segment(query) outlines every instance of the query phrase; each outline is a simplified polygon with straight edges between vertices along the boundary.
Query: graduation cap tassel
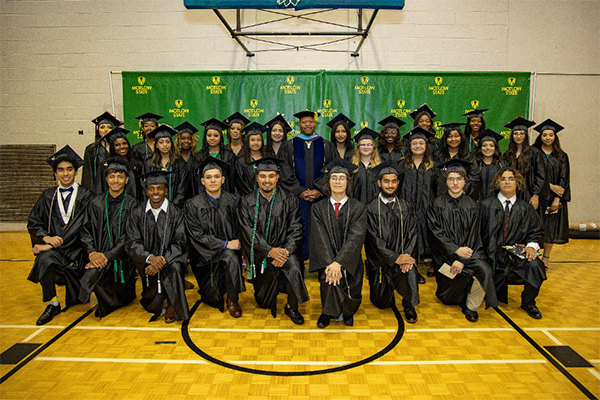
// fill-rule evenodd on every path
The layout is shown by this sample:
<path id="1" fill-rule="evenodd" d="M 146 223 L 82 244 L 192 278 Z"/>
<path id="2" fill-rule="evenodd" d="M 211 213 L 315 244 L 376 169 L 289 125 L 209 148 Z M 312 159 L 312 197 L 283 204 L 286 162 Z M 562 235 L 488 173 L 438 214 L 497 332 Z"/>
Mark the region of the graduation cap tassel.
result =
<path id="1" fill-rule="evenodd" d="M 382 267 L 379 267 L 379 282 L 381 285 L 382 281 Z"/>

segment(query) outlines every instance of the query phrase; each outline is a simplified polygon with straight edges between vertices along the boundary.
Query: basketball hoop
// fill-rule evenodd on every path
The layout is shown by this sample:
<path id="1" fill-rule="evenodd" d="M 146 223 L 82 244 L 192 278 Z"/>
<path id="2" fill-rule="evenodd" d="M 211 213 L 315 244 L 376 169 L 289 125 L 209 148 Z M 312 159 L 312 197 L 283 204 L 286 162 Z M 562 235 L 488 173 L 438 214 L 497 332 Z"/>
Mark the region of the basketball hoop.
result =
<path id="1" fill-rule="evenodd" d="M 290 7 L 294 6 L 293 7 L 297 6 L 297 4 L 302 0 L 277 0 L 277 5 L 279 6 Z"/>

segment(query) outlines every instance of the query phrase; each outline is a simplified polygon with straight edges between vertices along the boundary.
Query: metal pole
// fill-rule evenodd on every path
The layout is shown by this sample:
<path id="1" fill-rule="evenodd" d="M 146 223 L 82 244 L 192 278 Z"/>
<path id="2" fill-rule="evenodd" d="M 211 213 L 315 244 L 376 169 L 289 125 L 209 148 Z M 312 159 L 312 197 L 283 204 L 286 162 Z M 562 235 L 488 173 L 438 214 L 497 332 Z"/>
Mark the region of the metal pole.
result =
<path id="1" fill-rule="evenodd" d="M 358 57 L 359 55 L 359 51 L 367 37 L 369 33 L 369 31 L 372 25 L 379 10 L 375 9 L 362 35 L 363 36 L 356 49 L 351 55 L 353 57 Z"/>
<path id="2" fill-rule="evenodd" d="M 535 104 L 536 89 L 537 71 L 533 71 L 533 80 L 530 91 L 530 110 L 529 114 L 528 119 L 532 120 L 533 119 Z M 531 143 L 532 137 L 530 135 L 529 139 L 530 145 Z"/>
<path id="3" fill-rule="evenodd" d="M 247 57 L 253 57 L 255 54 L 251 52 L 250 51 L 241 41 L 236 33 L 229 25 L 218 9 L 213 9 L 214 12 L 221 21 L 226 28 L 228 30 L 232 37 L 246 53 Z"/>
<path id="4" fill-rule="evenodd" d="M 113 71 L 110 71 L 109 69 L 109 81 L 111 98 L 112 110 L 113 115 L 115 115 L 115 104 L 113 88 L 112 75 Z"/>

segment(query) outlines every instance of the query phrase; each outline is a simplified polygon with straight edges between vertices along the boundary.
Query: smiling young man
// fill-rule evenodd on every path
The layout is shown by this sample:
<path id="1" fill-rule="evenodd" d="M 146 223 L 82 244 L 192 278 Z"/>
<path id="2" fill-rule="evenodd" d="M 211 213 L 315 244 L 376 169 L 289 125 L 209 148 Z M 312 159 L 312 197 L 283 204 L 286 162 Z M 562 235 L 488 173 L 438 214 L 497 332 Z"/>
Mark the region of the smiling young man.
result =
<path id="1" fill-rule="evenodd" d="M 81 279 L 81 289 L 79 298 L 84 303 L 88 302 L 93 291 L 98 301 L 98 306 L 95 312 L 96 316 L 102 318 L 115 310 L 132 302 L 136 298 L 135 285 L 135 269 L 125 251 L 125 232 L 131 211 L 137 204 L 133 195 L 125 189 L 129 179 L 130 165 L 121 158 L 116 157 L 106 160 L 105 177 L 108 187 L 108 191 L 93 198 L 88 208 L 86 220 L 81 230 L 81 240 L 87 259 L 85 266 L 85 271 Z"/>
<path id="2" fill-rule="evenodd" d="M 31 211 L 28 220 L 28 229 L 36 259 L 28 278 L 32 282 L 41 284 L 44 302 L 49 302 L 44 312 L 37 321 L 36 325 L 44 325 L 50 321 L 62 311 L 56 296 L 55 277 L 64 277 L 66 282 L 66 307 L 79 303 L 79 299 L 82 249 L 80 240 L 79 231 L 84 221 L 86 208 L 94 193 L 74 182 L 78 168 L 83 164 L 83 160 L 67 145 L 46 161 L 52 167 L 59 186 L 45 189 Z"/>

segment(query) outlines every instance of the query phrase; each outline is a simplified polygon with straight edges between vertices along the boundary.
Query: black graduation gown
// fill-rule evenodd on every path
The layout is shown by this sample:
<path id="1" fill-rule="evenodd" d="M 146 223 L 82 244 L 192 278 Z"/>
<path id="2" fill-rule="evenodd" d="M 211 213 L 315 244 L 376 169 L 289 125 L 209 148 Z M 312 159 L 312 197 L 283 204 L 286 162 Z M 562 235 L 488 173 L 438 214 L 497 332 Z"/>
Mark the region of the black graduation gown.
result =
<path id="1" fill-rule="evenodd" d="M 108 260 L 108 264 L 103 268 L 92 268 L 85 270 L 81 279 L 81 289 L 78 297 L 82 303 L 87 303 L 93 291 L 98 299 L 98 307 L 95 312 L 96 317 L 104 317 L 117 309 L 130 303 L 136 298 L 135 283 L 135 268 L 127 256 L 125 249 L 126 229 L 132 209 L 137 205 L 137 200 L 130 194 L 124 192 L 115 199 L 109 194 L 107 199 L 104 193 L 93 198 L 87 210 L 86 219 L 80 232 L 85 256 L 84 267 L 88 260 L 88 256 L 93 252 L 103 253 Z M 108 218 L 110 226 L 111 237 L 109 240 L 106 212 L 106 201 L 108 201 Z M 121 218 L 120 235 L 119 234 L 119 218 Z M 113 247 L 111 248 L 110 239 L 112 239 Z"/>
<path id="2" fill-rule="evenodd" d="M 316 204 L 312 208 L 312 219 L 310 237 L 311 256 L 310 261 L 310 272 L 319 272 L 322 313 L 336 318 L 342 314 L 344 321 L 349 320 L 356 312 L 361 304 L 364 267 L 361 253 L 365 238 L 367 226 L 367 220 L 366 205 L 353 198 L 349 198 L 347 202 L 340 208 L 338 217 L 335 216 L 334 207 L 328 199 Z M 326 283 L 325 268 L 335 261 L 342 265 L 342 278 L 338 287 Z"/>
<path id="3" fill-rule="evenodd" d="M 520 197 L 528 203 L 534 194 L 538 195 L 540 201 L 548 196 L 549 194 L 545 157 L 539 149 L 535 147 L 529 147 L 530 167 L 528 173 L 518 170 L 524 175 L 526 186 L 524 193 Z M 518 169 L 518 158 L 511 158 L 506 157 L 507 153 L 504 153 L 504 159 L 508 166 Z"/>
<path id="4" fill-rule="evenodd" d="M 382 147 L 380 148 L 379 149 L 379 156 L 381 160 L 382 164 L 383 163 L 389 160 L 390 161 L 397 163 L 404 157 L 404 153 L 403 151 L 399 151 L 399 152 L 394 150 L 390 151 L 386 147 Z"/>
<path id="5" fill-rule="evenodd" d="M 256 270 L 252 281 L 255 290 L 254 295 L 258 305 L 262 308 L 270 308 L 275 316 L 276 304 L 276 297 L 279 290 L 279 276 L 283 275 L 287 283 L 287 294 L 291 290 L 300 304 L 309 301 L 309 297 L 304 280 L 304 263 L 301 255 L 302 235 L 302 226 L 297 197 L 277 187 L 271 215 L 268 235 L 265 239 L 267 225 L 269 218 L 270 202 L 262 195 L 258 195 L 259 206 L 256 224 L 256 231 L 253 238 L 258 188 L 242 198 L 239 211 L 242 251 Z M 280 268 L 274 267 L 267 255 L 274 246 L 287 249 L 290 253 L 288 261 Z M 266 258 L 266 267 L 263 272 L 263 262 Z M 251 252 L 251 245 L 252 241 L 254 245 Z"/>
<path id="6" fill-rule="evenodd" d="M 221 160 L 228 163 L 230 166 L 227 173 L 223 189 L 231 193 L 236 193 L 235 167 L 234 165 L 236 156 L 229 150 L 224 149 L 215 157 Z M 191 194 L 192 197 L 205 191 L 204 187 L 201 182 L 202 172 L 200 169 L 200 165 L 208 155 L 208 153 L 200 151 L 194 155 L 191 166 L 192 170 L 191 178 L 193 186 L 193 191 Z"/>
<path id="7" fill-rule="evenodd" d="M 492 269 L 485 259 L 480 236 L 480 219 L 477 203 L 468 196 L 464 194 L 455 199 L 446 192 L 436 198 L 430 206 L 427 214 L 431 248 L 434 264 L 437 286 L 436 295 L 444 304 L 465 306 L 465 301 L 473 283 L 473 277 L 477 278 L 486 294 L 486 308 L 497 306 L 497 302 Z M 449 265 L 458 260 L 464 264 L 463 271 L 452 280 L 439 272 L 439 268 L 445 263 Z M 460 247 L 468 247 L 473 250 L 473 255 L 469 258 L 463 258 L 454 253 Z"/>
<path id="8" fill-rule="evenodd" d="M 454 157 L 450 157 L 445 148 L 440 148 L 434 152 L 434 160 L 437 166 L 454 159 L 465 161 L 471 164 L 467 174 L 469 181 L 465 186 L 464 192 L 475 201 L 479 200 L 479 192 L 481 184 L 481 171 L 477 163 L 475 156 L 467 151 L 457 153 Z M 442 168 L 438 168 L 438 193 L 447 193 L 446 181 L 443 177 Z"/>
<path id="9" fill-rule="evenodd" d="M 93 142 L 87 146 L 84 153 L 84 164 L 82 168 L 82 172 L 81 185 L 96 194 L 100 194 L 105 191 L 104 187 L 106 186 L 105 178 L 102 167 L 105 161 L 110 157 L 108 152 L 104 146 L 104 142 L 98 143 Z"/>
<path id="10" fill-rule="evenodd" d="M 435 168 L 426 169 L 424 163 L 421 163 L 418 168 L 408 168 L 404 160 L 399 163 L 401 170 L 399 189 L 399 197 L 407 201 L 412 206 L 414 214 L 417 237 L 417 243 L 411 256 L 417 259 L 418 255 L 430 255 L 427 222 L 427 211 L 430 204 L 436 196 L 437 190 L 437 172 Z"/>
<path id="11" fill-rule="evenodd" d="M 479 206 L 481 221 L 481 239 L 488 264 L 492 266 L 495 276 L 495 284 L 498 301 L 508 304 L 508 287 L 509 275 L 513 273 L 536 288 L 539 288 L 546 277 L 544 265 L 538 257 L 531 261 L 522 260 L 506 251 L 502 246 L 520 244 L 525 245 L 533 242 L 542 244 L 543 232 L 538 213 L 525 201 L 518 198 L 511 210 L 508 227 L 506 240 L 503 239 L 505 215 L 504 207 L 496 195 L 480 201 Z"/>
<path id="12" fill-rule="evenodd" d="M 198 282 L 201 301 L 222 311 L 224 310 L 224 294 L 233 292 L 237 294 L 246 291 L 242 272 L 240 251 L 223 248 L 226 241 L 239 239 L 239 223 L 238 219 L 239 205 L 239 199 L 237 195 L 222 191 L 220 198 L 211 201 L 205 192 L 194 197 L 186 202 L 183 213 L 187 235 L 190 264 Z"/>
<path id="13" fill-rule="evenodd" d="M 416 266 L 404 274 L 395 262 L 400 254 L 413 254 L 417 245 L 417 237 L 414 214 L 411 206 L 405 200 L 399 199 L 392 203 L 384 204 L 379 196 L 367 205 L 367 228 L 365 240 L 366 268 L 370 286 L 370 298 L 372 303 L 379 308 L 390 308 L 394 303 L 394 289 L 403 297 L 403 304 L 408 303 L 412 308 L 420 303 L 418 288 Z"/>
<path id="14" fill-rule="evenodd" d="M 43 237 L 48 236 L 60 236 L 63 240 L 63 245 L 58 248 L 47 250 L 37 255 L 35 261 L 28 278 L 31 282 L 39 283 L 51 264 L 55 266 L 59 275 L 64 273 L 66 282 L 66 307 L 79 303 L 79 297 L 80 285 L 79 280 L 83 268 L 82 261 L 83 252 L 80 240 L 79 231 L 85 219 L 86 209 L 94 194 L 80 184 L 69 223 L 65 225 L 61 216 L 57 202 L 57 186 L 44 190 L 29 214 L 27 227 L 30 235 L 32 246 L 39 244 L 44 244 Z M 52 298 L 44 298 L 43 301 L 50 301 Z"/>
<path id="15" fill-rule="evenodd" d="M 488 197 L 495 195 L 492 185 L 493 179 L 497 172 L 505 168 L 507 163 L 503 160 L 499 160 L 501 161 L 497 164 L 487 164 L 482 161 L 478 163 L 481 173 L 481 185 L 479 193 L 479 200 L 482 200 Z"/>
<path id="16" fill-rule="evenodd" d="M 152 157 L 153 149 L 147 144 L 146 139 L 142 141 L 137 143 L 131 147 L 131 152 L 132 156 L 138 160 L 143 164 Z"/>
<path id="17" fill-rule="evenodd" d="M 140 302 L 145 309 L 154 315 L 152 321 L 162 314 L 164 300 L 167 299 L 174 308 L 177 320 L 189 320 L 189 311 L 184 286 L 183 273 L 187 265 L 187 254 L 185 228 L 183 220 L 183 215 L 172 203 L 168 204 L 168 212 L 161 211 L 156 223 L 152 210 L 145 211 L 148 202 L 137 205 L 132 211 L 126 230 L 127 234 L 125 250 L 137 269 L 142 281 L 142 298 Z M 146 260 L 149 255 L 163 256 L 166 261 L 165 267 L 155 276 L 145 275 Z M 164 245 L 161 253 L 161 245 L 164 238 Z M 158 282 L 160 277 L 160 291 Z"/>
<path id="18" fill-rule="evenodd" d="M 245 164 L 244 156 L 241 152 L 236 158 L 234 164 L 236 188 L 236 193 L 240 196 L 244 196 L 250 193 L 255 189 L 256 184 L 255 172 L 255 168 L 253 164 Z"/>
<path id="19" fill-rule="evenodd" d="M 544 214 L 543 219 L 545 234 L 544 243 L 564 244 L 569 242 L 569 235 L 568 203 L 571 199 L 570 184 L 570 168 L 569 159 L 566 153 L 557 155 L 555 151 L 546 156 L 546 166 L 548 178 L 548 183 L 560 186 L 565 190 L 563 195 L 560 199 L 561 208 L 554 214 Z M 554 199 L 558 196 L 553 192 L 549 190 L 549 195 L 547 199 L 540 199 L 540 213 L 545 213 L 546 209 L 551 206 Z M 560 156 L 562 163 L 558 160 Z"/>
<path id="20" fill-rule="evenodd" d="M 377 183 L 377 177 L 370 168 L 366 168 L 362 162 L 360 162 L 357 171 L 353 174 L 354 188 L 351 196 L 365 204 L 369 203 L 375 199 L 379 193 L 380 189 Z"/>
<path id="21" fill-rule="evenodd" d="M 140 176 L 144 171 L 143 165 L 136 159 L 131 158 L 128 161 L 132 168 L 128 173 L 129 180 L 125 187 L 129 195 L 133 196 L 136 200 L 143 200 L 145 196 L 145 190 L 141 191 L 141 184 L 139 181 Z M 108 162 L 106 161 L 99 166 L 100 176 L 103 178 L 99 180 L 100 185 L 99 186 L 102 191 L 97 194 L 102 194 L 109 190 L 106 180 L 106 169 L 108 166 Z"/>
<path id="22" fill-rule="evenodd" d="M 190 196 L 188 191 L 189 187 L 189 180 L 187 163 L 179 159 L 174 162 L 174 165 L 166 167 L 166 170 L 171 170 L 172 172 L 167 178 L 167 182 L 168 190 L 167 199 L 180 209 L 184 206 L 185 202 Z M 163 168 L 153 167 L 148 160 L 145 166 L 145 172 L 164 170 Z M 144 190 L 143 203 L 148 199 Z"/>

